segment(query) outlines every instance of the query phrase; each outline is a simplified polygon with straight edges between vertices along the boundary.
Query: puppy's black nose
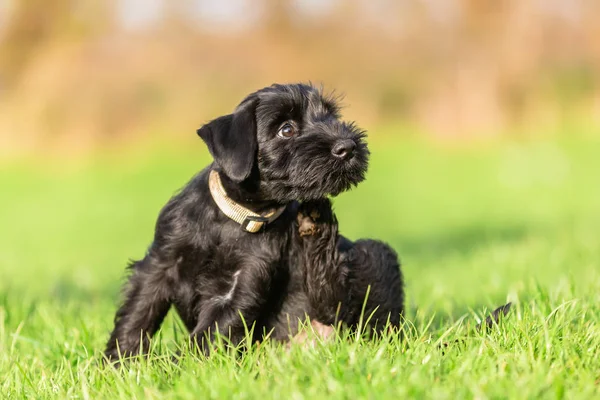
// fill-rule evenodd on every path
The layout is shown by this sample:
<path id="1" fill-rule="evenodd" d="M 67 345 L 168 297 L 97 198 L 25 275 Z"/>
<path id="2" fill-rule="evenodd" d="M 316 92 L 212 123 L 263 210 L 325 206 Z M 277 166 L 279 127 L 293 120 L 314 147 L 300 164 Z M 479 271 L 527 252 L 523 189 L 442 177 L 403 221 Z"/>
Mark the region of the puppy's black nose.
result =
<path id="1" fill-rule="evenodd" d="M 355 141 L 350 139 L 346 139 L 338 141 L 333 147 L 331 151 L 332 155 L 338 158 L 345 160 L 350 159 L 354 156 L 354 152 L 356 145 Z"/>

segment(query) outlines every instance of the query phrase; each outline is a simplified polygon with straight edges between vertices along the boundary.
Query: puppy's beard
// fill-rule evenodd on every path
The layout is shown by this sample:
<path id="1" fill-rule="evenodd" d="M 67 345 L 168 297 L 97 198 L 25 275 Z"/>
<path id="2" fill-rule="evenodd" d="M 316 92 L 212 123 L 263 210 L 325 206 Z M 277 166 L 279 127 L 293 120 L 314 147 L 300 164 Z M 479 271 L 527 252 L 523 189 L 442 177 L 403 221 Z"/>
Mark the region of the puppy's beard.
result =
<path id="1" fill-rule="evenodd" d="M 367 170 L 369 153 L 365 146 L 361 143 L 361 148 L 351 160 L 339 160 L 330 158 L 320 163 L 318 162 L 314 163 L 314 172 L 311 181 L 315 184 L 307 190 L 311 193 L 313 198 L 318 198 L 327 195 L 335 196 L 354 187 L 364 180 Z"/>
<path id="2" fill-rule="evenodd" d="M 282 203 L 297 200 L 313 200 L 329 196 L 335 196 L 357 185 L 364 180 L 367 169 L 367 154 L 352 160 L 342 161 L 314 162 L 307 166 L 304 170 L 284 179 L 276 179 L 262 182 L 263 196 Z"/>
<path id="3" fill-rule="evenodd" d="M 365 179 L 366 169 L 366 165 L 359 162 L 352 162 L 355 160 L 351 160 L 339 167 L 339 171 L 333 171 L 326 176 L 323 184 L 320 189 L 322 190 L 324 195 L 328 195 L 335 196 L 356 186 Z"/>

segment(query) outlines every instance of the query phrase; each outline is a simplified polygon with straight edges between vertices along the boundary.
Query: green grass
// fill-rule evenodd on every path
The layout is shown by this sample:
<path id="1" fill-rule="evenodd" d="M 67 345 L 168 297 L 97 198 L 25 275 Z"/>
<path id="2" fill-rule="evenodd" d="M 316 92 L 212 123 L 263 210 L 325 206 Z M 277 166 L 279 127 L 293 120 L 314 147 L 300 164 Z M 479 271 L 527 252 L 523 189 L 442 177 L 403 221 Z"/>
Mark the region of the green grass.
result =
<path id="1" fill-rule="evenodd" d="M 186 335 L 174 314 L 169 316 L 150 358 L 133 363 L 123 370 L 102 367 L 99 362 L 112 322 L 127 259 L 142 256 L 150 241 L 157 212 L 171 194 L 208 161 L 201 144 L 189 149 L 157 151 L 130 159 L 124 150 L 120 157 L 102 157 L 86 163 L 67 166 L 28 163 L 0 168 L 0 397 L 17 398 L 271 398 L 541 398 L 599 398 L 600 392 L 600 142 L 591 139 L 565 140 L 549 142 L 506 142 L 479 148 L 450 149 L 411 141 L 375 141 L 372 145 L 372 161 L 367 181 L 334 201 L 342 232 L 351 238 L 372 237 L 390 242 L 401 256 L 406 280 L 408 325 L 405 340 L 369 342 L 353 338 L 308 349 L 295 347 L 289 352 L 272 342 L 253 347 L 242 359 L 222 351 L 206 361 L 189 356 L 177 365 L 168 360 Z M 487 311 L 510 300 L 516 304 L 508 319 L 491 334 L 474 333 L 469 330 Z M 436 345 L 466 336 L 466 340 L 442 353 Z"/>

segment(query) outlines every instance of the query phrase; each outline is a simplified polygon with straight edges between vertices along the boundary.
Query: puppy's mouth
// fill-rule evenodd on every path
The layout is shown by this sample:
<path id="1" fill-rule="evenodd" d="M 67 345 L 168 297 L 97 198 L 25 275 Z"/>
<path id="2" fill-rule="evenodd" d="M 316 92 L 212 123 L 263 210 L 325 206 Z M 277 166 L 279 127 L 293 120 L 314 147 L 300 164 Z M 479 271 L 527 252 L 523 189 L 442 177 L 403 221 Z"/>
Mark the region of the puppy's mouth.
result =
<path id="1" fill-rule="evenodd" d="M 319 185 L 323 193 L 317 193 L 321 190 L 317 190 L 316 197 L 321 197 L 325 195 L 335 196 L 354 187 L 364 180 L 367 171 L 368 163 L 368 152 L 361 152 L 346 160 L 334 160 L 328 172 L 323 177 L 323 183 Z"/>

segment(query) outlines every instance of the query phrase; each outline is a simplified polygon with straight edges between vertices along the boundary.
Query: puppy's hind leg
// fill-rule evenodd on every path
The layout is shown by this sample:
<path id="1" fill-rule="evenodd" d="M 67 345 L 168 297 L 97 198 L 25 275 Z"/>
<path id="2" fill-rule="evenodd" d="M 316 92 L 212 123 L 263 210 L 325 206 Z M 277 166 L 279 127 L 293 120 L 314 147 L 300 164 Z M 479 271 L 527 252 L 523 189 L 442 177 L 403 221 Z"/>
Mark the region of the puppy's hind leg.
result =
<path id="1" fill-rule="evenodd" d="M 125 300 L 117 312 L 115 318 L 115 326 L 106 347 L 105 356 L 110 360 L 116 360 L 121 356 L 131 356 L 148 350 L 150 339 L 160 326 L 170 307 L 168 284 L 164 271 L 150 255 L 142 260 L 134 263 L 130 266 L 132 272 L 125 290 Z"/>
<path id="2" fill-rule="evenodd" d="M 345 255 L 349 266 L 349 281 L 348 285 L 350 294 L 349 314 L 353 315 L 350 323 L 356 327 L 361 321 L 361 317 L 363 323 L 367 322 L 375 331 L 381 331 L 389 320 L 390 327 L 396 328 L 400 326 L 404 308 L 404 297 L 403 278 L 396 252 L 388 245 L 380 241 L 363 239 L 355 242 Z"/>

